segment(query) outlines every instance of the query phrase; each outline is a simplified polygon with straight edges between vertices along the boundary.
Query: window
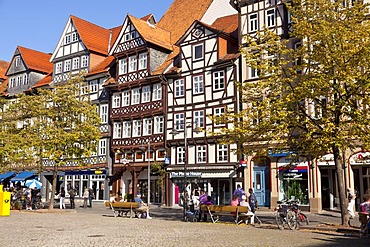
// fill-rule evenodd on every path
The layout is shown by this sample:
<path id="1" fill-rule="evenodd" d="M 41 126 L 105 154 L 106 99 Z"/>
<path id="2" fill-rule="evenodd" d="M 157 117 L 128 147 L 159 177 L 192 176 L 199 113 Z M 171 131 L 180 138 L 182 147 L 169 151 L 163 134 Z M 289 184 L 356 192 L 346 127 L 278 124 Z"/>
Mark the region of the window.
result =
<path id="1" fill-rule="evenodd" d="M 156 100 L 161 100 L 162 98 L 162 88 L 160 83 L 156 84 L 154 84 L 153 87 L 153 101 Z"/>
<path id="2" fill-rule="evenodd" d="M 84 85 L 81 85 L 80 91 L 81 95 L 84 95 L 88 93 L 88 86 L 86 84 L 82 84 Z"/>
<path id="3" fill-rule="evenodd" d="M 213 86 L 214 90 L 224 89 L 225 88 L 225 84 L 224 71 L 215 71 L 217 72 L 213 72 Z"/>
<path id="4" fill-rule="evenodd" d="M 164 117 L 162 116 L 155 116 L 154 119 L 154 134 L 156 134 L 163 133 L 164 131 Z"/>
<path id="5" fill-rule="evenodd" d="M 65 38 L 65 44 L 69 44 L 71 41 L 71 36 L 70 35 L 66 35 Z"/>
<path id="6" fill-rule="evenodd" d="M 137 61 L 136 56 L 132 56 L 130 57 L 129 58 L 129 72 L 133 72 L 137 70 Z"/>
<path id="7" fill-rule="evenodd" d="M 106 155 L 106 150 L 107 150 L 106 146 L 107 142 L 104 138 L 103 140 L 99 140 L 99 155 Z"/>
<path id="8" fill-rule="evenodd" d="M 132 92 L 132 104 L 139 104 L 140 102 L 140 91 L 137 87 L 137 89 L 133 89 Z"/>
<path id="9" fill-rule="evenodd" d="M 64 71 L 70 71 L 71 69 L 71 60 L 66 60 L 64 66 Z"/>
<path id="10" fill-rule="evenodd" d="M 225 111 L 225 108 L 223 107 L 221 108 L 215 108 L 214 111 L 214 116 L 217 117 L 224 115 Z M 217 126 L 222 125 L 221 121 L 218 119 L 216 119 L 215 122 L 215 126 Z"/>
<path id="11" fill-rule="evenodd" d="M 185 96 L 184 95 L 184 79 L 177 79 L 179 80 L 175 80 L 175 97 Z"/>
<path id="12" fill-rule="evenodd" d="M 15 87 L 15 78 L 11 78 L 10 81 L 10 88 Z"/>
<path id="13" fill-rule="evenodd" d="M 218 147 L 218 160 L 219 162 L 223 162 L 228 161 L 228 147 L 227 145 L 219 144 Z"/>
<path id="14" fill-rule="evenodd" d="M 121 128 L 122 126 L 120 122 L 115 122 L 113 126 L 113 138 L 116 139 L 121 138 Z"/>
<path id="15" fill-rule="evenodd" d="M 198 128 L 203 128 L 204 126 L 204 111 L 195 111 L 194 114 L 194 122 L 195 126 L 193 127 Z"/>
<path id="16" fill-rule="evenodd" d="M 117 92 L 116 94 L 113 94 L 112 101 L 113 101 L 112 103 L 112 107 L 115 108 L 119 108 L 120 106 L 120 96 Z"/>
<path id="17" fill-rule="evenodd" d="M 148 118 L 147 118 L 143 120 L 143 134 L 146 135 L 151 135 L 152 133 L 152 119 Z"/>
<path id="18" fill-rule="evenodd" d="M 17 86 L 21 86 L 22 84 L 22 76 L 18 76 L 17 79 L 16 87 Z"/>
<path id="19" fill-rule="evenodd" d="M 15 58 L 15 66 L 18 67 L 21 65 L 21 61 L 19 56 Z"/>
<path id="20" fill-rule="evenodd" d="M 198 60 L 203 58 L 203 44 L 198 44 L 200 45 L 195 45 L 193 48 L 193 58 L 194 60 Z"/>
<path id="21" fill-rule="evenodd" d="M 58 62 L 56 65 L 56 69 L 55 72 L 56 74 L 60 74 L 62 71 L 62 62 Z"/>
<path id="22" fill-rule="evenodd" d="M 73 32 L 75 33 L 72 33 L 72 42 L 74 42 L 78 40 L 78 36 L 77 32 Z"/>
<path id="23" fill-rule="evenodd" d="M 275 10 L 273 9 L 269 9 L 271 10 L 267 10 L 266 14 L 267 18 L 267 27 L 274 27 L 275 25 Z"/>
<path id="24" fill-rule="evenodd" d="M 90 92 L 97 92 L 98 90 L 98 84 L 97 80 L 92 80 L 94 81 L 90 81 L 89 84 L 89 88 Z"/>
<path id="25" fill-rule="evenodd" d="M 143 161 L 144 156 L 142 151 L 137 151 L 135 154 L 135 160 L 138 161 Z"/>
<path id="26" fill-rule="evenodd" d="M 206 161 L 206 145 L 199 145 L 201 146 L 197 146 L 196 151 L 197 149 L 197 163 L 205 163 Z"/>
<path id="27" fill-rule="evenodd" d="M 23 85 L 29 84 L 28 83 L 28 76 L 29 75 L 25 74 L 23 76 Z"/>
<path id="28" fill-rule="evenodd" d="M 179 113 L 181 114 L 175 114 L 174 117 L 175 117 L 174 122 L 174 128 L 177 130 L 183 130 L 184 128 L 184 113 Z"/>
<path id="29" fill-rule="evenodd" d="M 185 147 L 177 147 L 177 164 L 184 164 L 185 160 Z"/>
<path id="30" fill-rule="evenodd" d="M 150 86 L 144 86 L 142 89 L 142 100 L 143 104 L 145 102 L 149 102 L 150 100 Z"/>
<path id="31" fill-rule="evenodd" d="M 108 123 L 108 105 L 100 105 L 100 113 L 101 123 L 104 124 Z"/>
<path id="32" fill-rule="evenodd" d="M 88 67 L 88 56 L 85 55 L 81 57 L 81 67 L 83 68 L 84 67 Z"/>
<path id="33" fill-rule="evenodd" d="M 122 58 L 124 59 L 120 59 L 119 62 L 119 75 L 122 75 L 127 73 L 127 62 L 126 58 Z"/>
<path id="34" fill-rule="evenodd" d="M 73 58 L 72 69 L 75 69 L 73 70 L 78 69 L 79 69 L 79 58 L 77 57 L 78 58 Z"/>
<path id="35" fill-rule="evenodd" d="M 147 55 L 146 53 L 142 53 L 140 54 L 139 55 L 139 70 L 146 69 L 147 67 Z"/>
<path id="36" fill-rule="evenodd" d="M 204 93 L 202 92 L 204 92 L 203 79 L 203 75 L 198 75 L 200 76 L 194 76 L 193 78 L 193 82 L 194 94 Z"/>
<path id="37" fill-rule="evenodd" d="M 133 123 L 133 136 L 136 137 L 141 136 L 141 120 L 134 120 Z"/>
<path id="38" fill-rule="evenodd" d="M 130 93 L 127 89 L 127 91 L 122 92 L 122 106 L 129 106 L 130 104 Z"/>
<path id="39" fill-rule="evenodd" d="M 254 14 L 249 15 L 249 30 L 250 32 L 254 32 L 258 30 L 258 22 L 257 15 L 256 13 Z"/>
<path id="40" fill-rule="evenodd" d="M 122 137 L 127 138 L 131 137 L 131 123 L 130 121 L 127 121 L 123 122 L 123 130 Z"/>

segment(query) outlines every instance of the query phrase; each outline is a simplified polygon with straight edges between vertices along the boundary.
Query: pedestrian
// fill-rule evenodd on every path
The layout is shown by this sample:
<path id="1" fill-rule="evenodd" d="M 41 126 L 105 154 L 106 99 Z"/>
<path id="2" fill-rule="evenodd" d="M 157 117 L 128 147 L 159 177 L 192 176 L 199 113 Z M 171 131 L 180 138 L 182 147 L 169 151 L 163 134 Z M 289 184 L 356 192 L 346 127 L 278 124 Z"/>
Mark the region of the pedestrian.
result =
<path id="1" fill-rule="evenodd" d="M 38 191 L 36 187 L 34 187 L 34 188 L 31 192 L 31 197 L 32 203 L 31 201 L 32 208 L 36 209 L 36 203 L 37 199 Z"/>
<path id="2" fill-rule="evenodd" d="M 355 204 L 355 200 L 356 196 L 354 192 L 352 192 L 350 188 L 347 188 L 348 198 L 348 208 L 347 208 L 350 215 L 350 219 L 353 219 L 355 217 L 354 208 Z"/>
<path id="3" fill-rule="evenodd" d="M 206 194 L 204 190 L 200 190 L 199 203 L 199 216 L 198 220 L 201 221 L 202 219 L 202 217 L 203 213 L 201 209 L 202 205 L 204 205 L 207 200 L 207 195 L 208 197 L 207 192 Z M 204 215 L 205 219 L 207 217 L 205 213 Z"/>
<path id="4" fill-rule="evenodd" d="M 142 212 L 141 215 L 142 218 L 151 219 L 153 218 L 149 216 L 149 207 L 146 203 L 145 204 L 141 198 L 141 194 L 138 193 L 136 197 L 135 196 L 134 201 L 138 203 L 138 206 L 141 212 Z"/>
<path id="5" fill-rule="evenodd" d="M 75 207 L 75 203 L 74 199 L 75 201 L 76 190 L 72 187 L 69 192 L 70 198 L 70 205 L 71 209 L 74 209 Z"/>
<path id="6" fill-rule="evenodd" d="M 238 184 L 236 189 L 233 194 L 233 196 L 234 196 L 238 195 L 239 201 L 240 202 L 243 195 L 246 196 L 246 192 L 244 190 L 241 186 L 242 185 Z"/>
<path id="7" fill-rule="evenodd" d="M 250 217 L 250 222 L 253 226 L 254 222 L 254 217 L 255 215 L 251 208 L 250 204 L 246 201 L 247 197 L 246 196 L 242 196 L 242 199 L 240 203 L 240 206 L 244 206 L 248 207 L 248 214 L 247 212 L 246 216 Z M 245 222 L 247 225 L 248 221 L 248 220 L 246 220 Z"/>
<path id="8" fill-rule="evenodd" d="M 32 210 L 32 204 L 31 197 L 32 197 L 30 188 L 27 188 L 25 192 L 24 191 L 24 195 L 26 202 L 26 210 Z"/>
<path id="9" fill-rule="evenodd" d="M 83 192 L 83 197 L 84 201 L 83 208 L 87 208 L 87 202 L 89 198 L 89 189 L 85 187 L 84 194 Z"/>
<path id="10" fill-rule="evenodd" d="M 239 204 L 239 199 L 238 195 L 235 195 L 233 199 L 230 204 L 232 206 L 238 206 Z"/>
<path id="11" fill-rule="evenodd" d="M 94 193 L 92 188 L 89 188 L 88 191 L 89 193 L 88 198 L 89 202 L 89 206 L 87 206 L 91 208 L 92 206 L 92 200 L 94 197 Z"/>
<path id="12" fill-rule="evenodd" d="M 252 188 L 249 188 L 249 193 L 248 202 L 250 206 L 252 212 L 255 213 L 255 209 L 257 206 L 257 200 Z"/>
<path id="13" fill-rule="evenodd" d="M 60 209 L 64 209 L 66 208 L 65 205 L 65 191 L 64 187 L 61 187 L 60 194 L 59 193 L 60 203 Z"/>
<path id="14" fill-rule="evenodd" d="M 370 194 L 365 194 L 364 196 L 363 194 L 362 200 L 363 198 L 363 202 L 360 205 L 360 211 L 364 213 L 370 214 Z"/>

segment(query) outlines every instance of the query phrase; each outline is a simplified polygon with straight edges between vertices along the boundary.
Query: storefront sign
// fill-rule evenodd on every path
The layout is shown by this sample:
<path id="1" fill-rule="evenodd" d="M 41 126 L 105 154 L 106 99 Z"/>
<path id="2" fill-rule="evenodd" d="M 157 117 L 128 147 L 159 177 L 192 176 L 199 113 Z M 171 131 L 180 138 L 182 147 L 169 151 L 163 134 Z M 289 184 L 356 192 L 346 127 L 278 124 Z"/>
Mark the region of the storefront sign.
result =
<path id="1" fill-rule="evenodd" d="M 202 172 L 194 172 L 190 171 L 192 172 L 187 172 L 186 175 L 188 177 L 197 178 L 201 178 L 202 174 Z M 171 178 L 175 178 L 184 177 L 184 172 L 171 172 Z"/>
<path id="2" fill-rule="evenodd" d="M 349 162 L 352 165 L 357 165 L 370 164 L 370 152 L 362 152 L 355 154 L 350 157 Z"/>
<path id="3" fill-rule="evenodd" d="M 295 173 L 300 172 L 298 173 L 307 172 L 308 168 L 308 163 L 307 158 L 303 157 L 294 157 L 294 159 L 286 157 L 282 158 L 281 157 L 278 161 L 279 172 L 291 173 Z"/>
<path id="4" fill-rule="evenodd" d="M 334 160 L 334 155 L 332 154 L 327 154 L 323 156 L 321 156 L 321 157 L 317 159 L 317 165 L 322 166 L 333 166 L 335 165 Z"/>

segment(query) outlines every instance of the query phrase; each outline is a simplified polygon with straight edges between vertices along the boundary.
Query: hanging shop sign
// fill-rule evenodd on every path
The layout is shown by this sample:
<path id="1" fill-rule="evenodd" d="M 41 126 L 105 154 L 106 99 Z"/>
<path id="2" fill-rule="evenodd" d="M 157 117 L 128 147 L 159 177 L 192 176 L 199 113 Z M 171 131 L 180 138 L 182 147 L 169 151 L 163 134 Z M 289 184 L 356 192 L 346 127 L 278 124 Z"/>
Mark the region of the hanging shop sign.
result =
<path id="1" fill-rule="evenodd" d="M 370 164 L 370 152 L 360 152 L 351 156 L 349 160 L 350 165 L 359 165 Z"/>

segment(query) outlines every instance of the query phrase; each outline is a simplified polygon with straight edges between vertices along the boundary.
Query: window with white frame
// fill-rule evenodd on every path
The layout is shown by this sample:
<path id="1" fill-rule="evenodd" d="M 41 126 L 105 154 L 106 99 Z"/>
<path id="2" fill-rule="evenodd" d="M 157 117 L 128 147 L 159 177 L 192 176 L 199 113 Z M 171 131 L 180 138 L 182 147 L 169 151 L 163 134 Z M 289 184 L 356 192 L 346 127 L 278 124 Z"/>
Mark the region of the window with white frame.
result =
<path id="1" fill-rule="evenodd" d="M 82 68 L 87 67 L 88 67 L 88 56 L 85 55 L 81 57 L 81 66 Z"/>
<path id="2" fill-rule="evenodd" d="M 65 38 L 65 44 L 69 44 L 71 41 L 71 36 L 70 35 L 66 35 Z"/>
<path id="3" fill-rule="evenodd" d="M 219 144 L 218 147 L 218 156 L 217 158 L 218 162 L 227 162 L 228 160 L 228 147 L 227 145 Z"/>
<path id="4" fill-rule="evenodd" d="M 143 120 L 143 135 L 151 135 L 152 133 L 152 119 L 150 118 L 146 118 L 144 119 Z"/>
<path id="5" fill-rule="evenodd" d="M 64 66 L 64 71 L 70 71 L 71 69 L 71 60 L 66 60 Z"/>
<path id="6" fill-rule="evenodd" d="M 131 121 L 124 121 L 123 124 L 123 131 L 122 136 L 123 138 L 127 138 L 131 137 Z"/>
<path id="7" fill-rule="evenodd" d="M 275 25 L 275 9 L 269 9 L 271 10 L 267 10 L 266 13 L 267 23 L 267 27 L 274 27 Z"/>
<path id="8" fill-rule="evenodd" d="M 156 83 L 158 84 L 154 84 L 153 87 L 153 101 L 156 100 L 161 100 L 162 98 L 162 88 L 160 83 Z"/>
<path id="9" fill-rule="evenodd" d="M 175 97 L 179 97 L 184 96 L 184 79 L 177 79 L 179 80 L 175 80 L 174 85 L 175 83 Z"/>
<path id="10" fill-rule="evenodd" d="M 184 164 L 185 160 L 185 147 L 177 147 L 177 164 Z"/>
<path id="11" fill-rule="evenodd" d="M 195 128 L 203 128 L 204 126 L 204 111 L 194 111 L 194 122 Z"/>
<path id="12" fill-rule="evenodd" d="M 194 94 L 196 94 L 203 93 L 204 91 L 203 79 L 203 75 L 199 75 L 197 76 L 193 76 L 193 86 Z"/>
<path id="13" fill-rule="evenodd" d="M 204 54 L 203 48 L 203 44 L 200 44 L 193 46 L 193 59 L 195 60 L 199 60 L 203 58 L 203 52 Z"/>
<path id="14" fill-rule="evenodd" d="M 129 72 L 133 72 L 137 70 L 137 60 L 136 56 L 130 56 L 129 59 Z"/>
<path id="15" fill-rule="evenodd" d="M 158 149 L 160 150 L 156 150 L 156 156 L 157 160 L 164 160 L 166 157 L 166 153 L 165 149 Z"/>
<path id="16" fill-rule="evenodd" d="M 89 88 L 90 92 L 91 92 L 93 93 L 98 91 L 98 81 L 96 80 L 92 80 L 94 81 L 90 81 L 89 84 Z"/>
<path id="17" fill-rule="evenodd" d="M 224 71 L 217 71 L 213 72 L 213 86 L 214 90 L 224 89 L 225 87 L 225 76 Z"/>
<path id="18" fill-rule="evenodd" d="M 142 53 L 140 54 L 139 55 L 139 70 L 146 69 L 147 67 L 147 55 L 146 53 Z"/>
<path id="19" fill-rule="evenodd" d="M 120 95 L 118 93 L 114 93 L 116 94 L 113 94 L 112 101 L 112 107 L 115 108 L 119 108 L 121 106 L 120 103 Z"/>
<path id="20" fill-rule="evenodd" d="M 28 76 L 29 75 L 25 74 L 23 76 L 23 85 L 29 84 L 28 83 Z"/>
<path id="21" fill-rule="evenodd" d="M 17 86 L 21 86 L 22 84 L 22 76 L 18 76 L 17 79 L 16 87 Z"/>
<path id="22" fill-rule="evenodd" d="M 88 85 L 86 84 L 82 84 L 80 90 L 81 95 L 83 95 L 88 94 Z"/>
<path id="23" fill-rule="evenodd" d="M 19 56 L 18 55 L 15 59 L 15 67 L 19 67 L 21 64 L 21 60 Z"/>
<path id="24" fill-rule="evenodd" d="M 129 106 L 130 104 L 130 91 L 126 90 L 127 91 L 123 91 L 122 94 L 122 106 Z"/>
<path id="25" fill-rule="evenodd" d="M 10 81 L 10 88 L 15 87 L 15 83 L 16 79 L 15 78 L 11 78 Z"/>
<path id="26" fill-rule="evenodd" d="M 57 64 L 56 62 L 56 67 L 55 72 L 56 74 L 60 74 L 62 71 L 62 62 L 58 62 Z"/>
<path id="27" fill-rule="evenodd" d="M 150 100 L 150 86 L 144 86 L 142 89 L 142 103 L 149 102 Z"/>
<path id="28" fill-rule="evenodd" d="M 197 152 L 196 156 L 197 154 L 197 163 L 205 163 L 206 161 L 206 145 L 201 145 L 196 147 Z"/>
<path id="29" fill-rule="evenodd" d="M 78 36 L 77 32 L 73 32 L 75 33 L 72 33 L 72 42 L 78 41 Z"/>
<path id="30" fill-rule="evenodd" d="M 136 137 L 141 136 L 141 120 L 134 120 L 133 123 L 133 137 Z"/>
<path id="31" fill-rule="evenodd" d="M 215 108 L 214 111 L 214 116 L 216 117 L 215 122 L 215 126 L 217 126 L 222 125 L 221 121 L 218 119 L 216 118 L 219 117 L 225 114 L 225 108 L 223 107 L 219 107 L 221 108 Z"/>
<path id="32" fill-rule="evenodd" d="M 122 75 L 127 73 L 127 62 L 126 58 L 123 58 L 119 60 L 119 75 Z"/>
<path id="33" fill-rule="evenodd" d="M 72 67 L 73 70 L 79 69 L 79 57 L 75 58 L 73 58 Z"/>
<path id="34" fill-rule="evenodd" d="M 174 114 L 174 128 L 177 130 L 183 130 L 184 128 L 184 113 L 177 113 L 179 114 Z"/>
<path id="35" fill-rule="evenodd" d="M 252 13 L 254 14 L 250 14 L 249 17 L 249 30 L 250 32 L 254 32 L 258 30 L 258 18 L 257 20 L 258 16 L 257 13 Z"/>
<path id="36" fill-rule="evenodd" d="M 164 117 L 162 116 L 155 116 L 154 119 L 154 134 L 156 134 L 163 133 L 164 131 Z"/>
<path id="37" fill-rule="evenodd" d="M 100 113 L 101 123 L 104 124 L 108 123 L 108 105 L 100 105 Z"/>
<path id="38" fill-rule="evenodd" d="M 106 139 L 101 139 L 103 140 L 99 140 L 99 155 L 106 155 L 107 153 L 107 146 L 106 148 L 107 143 Z"/>
<path id="39" fill-rule="evenodd" d="M 139 88 L 136 88 L 132 90 L 132 104 L 139 104 L 140 102 L 140 92 Z"/>
<path id="40" fill-rule="evenodd" d="M 113 138 L 116 139 L 121 138 L 121 132 L 122 124 L 119 122 L 114 122 L 113 127 Z"/>

